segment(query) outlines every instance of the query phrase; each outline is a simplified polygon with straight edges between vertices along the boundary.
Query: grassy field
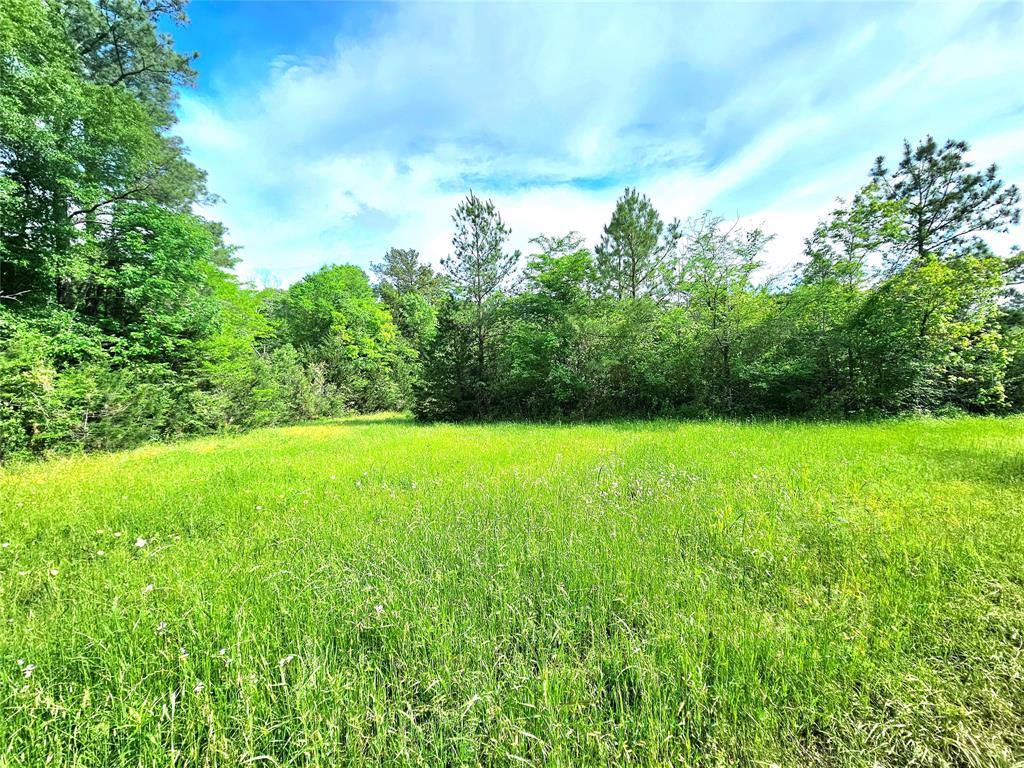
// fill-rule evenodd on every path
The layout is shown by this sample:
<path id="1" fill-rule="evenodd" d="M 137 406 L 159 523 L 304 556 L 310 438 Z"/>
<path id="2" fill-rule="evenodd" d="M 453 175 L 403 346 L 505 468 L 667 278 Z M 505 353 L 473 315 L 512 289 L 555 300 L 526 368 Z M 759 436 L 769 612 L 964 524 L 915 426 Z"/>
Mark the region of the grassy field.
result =
<path id="1" fill-rule="evenodd" d="M 471 765 L 1021 765 L 1024 754 L 1024 419 L 973 419 L 834 425 L 653 422 L 574 426 L 420 426 L 400 417 L 378 416 L 0 469 L 0 766 Z"/>

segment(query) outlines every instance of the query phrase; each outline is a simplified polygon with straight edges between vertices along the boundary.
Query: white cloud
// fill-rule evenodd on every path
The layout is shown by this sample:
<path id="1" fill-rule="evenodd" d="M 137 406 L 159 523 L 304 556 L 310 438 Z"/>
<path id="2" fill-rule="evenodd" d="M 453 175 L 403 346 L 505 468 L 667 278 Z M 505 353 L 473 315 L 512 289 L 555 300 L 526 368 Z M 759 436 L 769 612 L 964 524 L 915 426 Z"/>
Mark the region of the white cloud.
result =
<path id="1" fill-rule="evenodd" d="M 232 242 L 242 246 L 241 275 L 288 283 L 326 262 L 352 262 L 366 267 L 392 245 L 417 248 L 436 263 L 448 252 L 451 212 L 468 187 L 493 198 L 513 230 L 512 246 L 528 251 L 531 236 L 576 230 L 595 242 L 623 185 L 635 185 L 650 196 L 666 218 L 696 214 L 706 207 L 777 232 L 768 260 L 777 269 L 799 260 L 803 239 L 838 194 L 848 196 L 862 183 L 875 153 L 897 154 L 904 136 L 915 140 L 927 132 L 972 140 L 979 161 L 1000 160 L 1007 180 L 1024 181 L 1024 100 L 1006 87 L 1024 75 L 1017 44 L 1024 35 L 1024 12 L 1003 6 L 958 4 L 911 6 L 640 5 L 487 5 L 403 5 L 368 27 L 358 39 L 347 33 L 319 57 L 280 56 L 265 63 L 265 77 L 227 92 L 187 94 L 182 98 L 180 131 L 224 203 L 210 213 L 227 224 Z"/>

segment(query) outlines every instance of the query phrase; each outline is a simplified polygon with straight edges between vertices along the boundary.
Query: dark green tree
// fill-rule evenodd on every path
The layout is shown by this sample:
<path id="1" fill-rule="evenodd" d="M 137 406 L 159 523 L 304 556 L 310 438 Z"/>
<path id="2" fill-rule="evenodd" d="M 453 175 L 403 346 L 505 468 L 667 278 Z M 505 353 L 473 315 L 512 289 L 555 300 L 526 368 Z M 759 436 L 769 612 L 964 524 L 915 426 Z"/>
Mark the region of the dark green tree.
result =
<path id="1" fill-rule="evenodd" d="M 559 237 L 538 236 L 531 241 L 540 251 L 529 257 L 525 272 L 525 290 L 510 301 L 503 312 L 504 323 L 495 390 L 503 412 L 532 418 L 569 416 L 589 412 L 587 350 L 588 315 L 593 309 L 592 291 L 596 277 L 592 257 L 577 232 Z"/>
<path id="2" fill-rule="evenodd" d="M 666 225 L 647 197 L 640 195 L 634 188 L 626 188 L 615 209 L 596 250 L 596 265 L 601 284 L 605 293 L 616 298 L 635 300 L 646 297 L 661 302 L 671 293 L 675 280 L 677 245 L 682 233 L 677 220 Z"/>
<path id="3" fill-rule="evenodd" d="M 1020 190 L 1014 185 L 1007 186 L 998 176 L 995 163 L 980 173 L 966 157 L 969 147 L 966 141 L 949 140 L 940 146 L 930 135 L 914 149 L 909 142 L 904 142 L 903 156 L 894 170 L 887 168 L 883 157 L 877 157 L 871 176 L 888 200 L 901 202 L 900 217 L 906 238 L 891 244 L 886 255 L 891 272 L 904 266 L 911 257 L 924 258 L 928 253 L 944 257 L 973 250 L 982 234 L 989 232 L 1006 231 L 1007 227 L 1020 221 Z"/>
<path id="4" fill-rule="evenodd" d="M 487 391 L 487 345 L 494 322 L 498 300 L 504 290 L 510 288 L 520 257 L 520 252 L 505 252 L 505 245 L 510 233 L 492 201 L 481 199 L 471 192 L 459 205 L 453 216 L 455 230 L 452 241 L 452 254 L 442 261 L 456 298 L 470 304 L 474 343 L 474 369 L 477 409 L 481 415 L 486 409 Z"/>

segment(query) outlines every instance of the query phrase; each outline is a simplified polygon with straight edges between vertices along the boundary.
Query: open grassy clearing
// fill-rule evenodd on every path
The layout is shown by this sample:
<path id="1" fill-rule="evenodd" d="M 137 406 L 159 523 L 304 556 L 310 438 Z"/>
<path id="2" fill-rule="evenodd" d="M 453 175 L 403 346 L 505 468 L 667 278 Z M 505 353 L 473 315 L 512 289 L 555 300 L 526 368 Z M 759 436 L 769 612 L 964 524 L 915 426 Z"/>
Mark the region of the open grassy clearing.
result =
<path id="1" fill-rule="evenodd" d="M 854 425 L 623 423 L 588 426 L 421 426 L 393 417 L 355 419 L 0 470 L 0 766 L 100 765 L 643 764 L 1015 765 L 1024 758 L 1024 419 L 970 419 Z"/>

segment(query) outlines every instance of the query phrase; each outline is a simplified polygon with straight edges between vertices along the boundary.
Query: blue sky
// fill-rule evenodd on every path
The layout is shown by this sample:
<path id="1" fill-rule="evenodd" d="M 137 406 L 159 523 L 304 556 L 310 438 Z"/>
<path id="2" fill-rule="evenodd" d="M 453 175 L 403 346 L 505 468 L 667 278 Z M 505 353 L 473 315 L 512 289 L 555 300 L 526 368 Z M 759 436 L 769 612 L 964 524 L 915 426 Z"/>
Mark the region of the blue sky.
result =
<path id="1" fill-rule="evenodd" d="M 435 264 L 449 252 L 451 211 L 469 188 L 494 199 L 513 231 L 511 245 L 529 252 L 531 236 L 577 230 L 594 244 L 624 185 L 648 193 L 665 218 L 686 218 L 707 209 L 777 234 L 767 257 L 770 269 L 779 271 L 799 260 L 802 240 L 839 195 L 848 196 L 863 183 L 875 155 L 897 156 L 904 138 L 962 138 L 971 142 L 976 163 L 998 162 L 1005 180 L 1024 186 L 1024 3 L 956 3 L 474 4 L 365 4 L 320 2 L 199 2 L 190 5 L 191 26 L 172 30 L 180 50 L 199 50 L 199 85 L 180 96 L 178 129 L 222 201 L 204 213 L 227 224 L 232 242 L 242 247 L 239 274 L 266 284 L 286 285 L 327 262 L 368 265 L 392 246 L 417 248 Z M 1020 231 L 992 239 L 998 249 L 1023 240 Z"/>

